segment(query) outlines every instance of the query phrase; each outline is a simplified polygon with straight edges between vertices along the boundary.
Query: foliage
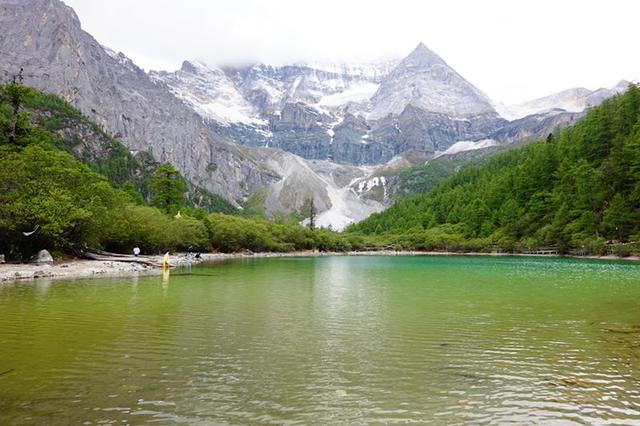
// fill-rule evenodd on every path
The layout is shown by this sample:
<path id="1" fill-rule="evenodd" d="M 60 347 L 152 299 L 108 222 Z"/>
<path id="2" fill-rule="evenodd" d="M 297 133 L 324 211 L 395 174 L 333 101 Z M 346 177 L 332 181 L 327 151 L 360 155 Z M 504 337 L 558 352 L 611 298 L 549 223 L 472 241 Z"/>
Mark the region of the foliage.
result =
<path id="1" fill-rule="evenodd" d="M 238 209 L 221 196 L 211 192 L 201 187 L 189 184 L 188 187 L 186 202 L 187 206 L 196 209 L 202 209 L 208 212 L 216 212 L 228 214 L 238 214 Z"/>
<path id="2" fill-rule="evenodd" d="M 0 151 L 0 231 L 0 251 L 28 253 L 31 245 L 63 250 L 68 249 L 81 242 L 91 245 L 99 245 L 102 235 L 102 225 L 109 211 L 114 205 L 116 194 L 103 177 L 93 172 L 87 167 L 80 164 L 69 155 L 38 145 L 34 145 L 17 152 L 4 145 Z M 36 226 L 41 227 L 34 236 L 29 238 L 21 238 L 21 232 L 31 231 Z"/>
<path id="3" fill-rule="evenodd" d="M 337 233 L 326 230 L 312 230 L 296 224 L 278 223 L 264 219 L 248 218 L 218 214 L 212 214 L 207 217 L 207 225 L 209 229 L 212 248 L 224 252 L 235 252 L 243 250 L 284 252 L 298 250 L 306 250 L 317 249 L 323 251 L 347 251 L 353 248 L 352 244 L 343 236 Z"/>
<path id="4" fill-rule="evenodd" d="M 459 165 L 457 161 L 441 159 L 434 159 L 423 164 L 419 164 L 402 171 L 399 175 L 399 184 L 400 192 L 405 193 L 425 193 L 435 188 L 438 184 L 454 174 Z"/>

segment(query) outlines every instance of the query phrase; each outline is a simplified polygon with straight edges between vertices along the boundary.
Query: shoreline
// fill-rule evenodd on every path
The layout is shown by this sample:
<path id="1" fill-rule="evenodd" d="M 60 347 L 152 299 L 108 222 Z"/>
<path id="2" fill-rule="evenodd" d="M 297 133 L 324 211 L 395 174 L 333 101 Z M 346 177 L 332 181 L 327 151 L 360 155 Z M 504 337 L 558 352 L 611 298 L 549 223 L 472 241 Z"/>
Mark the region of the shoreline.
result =
<path id="1" fill-rule="evenodd" d="M 99 260 L 72 259 L 58 262 L 52 266 L 32 264 L 0 264 L 0 283 L 31 281 L 38 279 L 70 279 L 158 275 L 162 274 L 162 268 L 137 263 Z M 202 253 L 200 259 L 188 261 L 184 253 L 179 253 L 171 257 L 170 268 L 182 267 L 186 265 L 246 258 L 318 257 L 331 256 L 439 256 L 500 257 L 529 257 L 582 259 L 616 261 L 640 261 L 640 256 L 619 257 L 614 255 L 598 256 L 580 256 L 514 253 L 450 252 L 416 251 L 395 251 L 384 250 L 380 251 L 324 252 L 312 251 L 302 251 L 286 253 L 269 252 L 249 253 Z M 163 258 L 162 254 L 152 256 L 141 256 L 142 259 L 149 260 L 161 264 Z"/>

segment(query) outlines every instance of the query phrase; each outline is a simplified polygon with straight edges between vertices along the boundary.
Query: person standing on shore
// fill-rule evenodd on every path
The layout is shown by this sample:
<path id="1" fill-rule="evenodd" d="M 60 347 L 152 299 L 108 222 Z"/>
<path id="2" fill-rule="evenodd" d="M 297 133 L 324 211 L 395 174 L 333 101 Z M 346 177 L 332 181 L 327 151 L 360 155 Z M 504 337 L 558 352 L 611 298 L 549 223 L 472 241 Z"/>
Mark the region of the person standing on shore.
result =
<path id="1" fill-rule="evenodd" d="M 137 257 L 139 256 L 141 251 L 139 247 L 135 246 L 137 247 L 134 247 L 133 252 L 134 256 Z"/>
<path id="2" fill-rule="evenodd" d="M 163 262 L 163 270 L 168 270 L 170 265 L 170 253 L 169 249 L 166 249 L 165 252 Z"/>

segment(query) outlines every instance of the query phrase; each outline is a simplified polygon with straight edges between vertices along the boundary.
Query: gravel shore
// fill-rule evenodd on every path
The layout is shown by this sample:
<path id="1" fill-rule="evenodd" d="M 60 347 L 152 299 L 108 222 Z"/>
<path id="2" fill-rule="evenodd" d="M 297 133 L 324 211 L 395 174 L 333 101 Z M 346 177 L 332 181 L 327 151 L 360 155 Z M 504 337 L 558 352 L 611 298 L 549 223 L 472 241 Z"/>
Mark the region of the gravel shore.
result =
<path id="1" fill-rule="evenodd" d="M 0 282 L 30 280 L 41 278 L 67 279 L 113 276 L 157 275 L 161 273 L 161 268 L 137 263 L 95 260 L 68 260 L 54 263 L 54 266 L 30 264 L 0 264 Z M 218 253 L 203 253 L 199 259 L 191 260 L 192 264 L 203 262 L 218 261 L 241 258 L 296 257 L 323 256 L 495 256 L 558 257 L 545 255 L 529 255 L 502 253 L 457 253 L 435 252 L 405 251 L 383 251 L 334 253 L 303 251 L 291 253 L 234 253 L 230 254 Z M 171 256 L 171 267 L 180 267 L 189 263 L 184 253 L 179 253 Z M 581 258 L 608 260 L 620 260 L 639 261 L 640 257 L 634 256 L 623 258 L 615 256 L 586 256 Z M 161 264 L 163 259 L 162 254 L 154 256 L 144 256 L 141 258 Z"/>

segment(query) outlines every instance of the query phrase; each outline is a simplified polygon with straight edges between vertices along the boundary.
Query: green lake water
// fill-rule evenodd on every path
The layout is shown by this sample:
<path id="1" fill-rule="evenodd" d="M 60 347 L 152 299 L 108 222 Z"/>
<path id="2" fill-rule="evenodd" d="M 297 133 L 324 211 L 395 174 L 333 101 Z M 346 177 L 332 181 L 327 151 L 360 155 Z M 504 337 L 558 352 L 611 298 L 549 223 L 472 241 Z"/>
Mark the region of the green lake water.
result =
<path id="1" fill-rule="evenodd" d="M 386 424 L 399 423 L 468 424 L 640 424 L 640 264 L 566 259 L 466 257 L 322 257 L 237 260 L 172 271 L 169 277 L 108 278 L 67 281 L 42 281 L 0 285 L 0 424 L 321 424 Z"/>

